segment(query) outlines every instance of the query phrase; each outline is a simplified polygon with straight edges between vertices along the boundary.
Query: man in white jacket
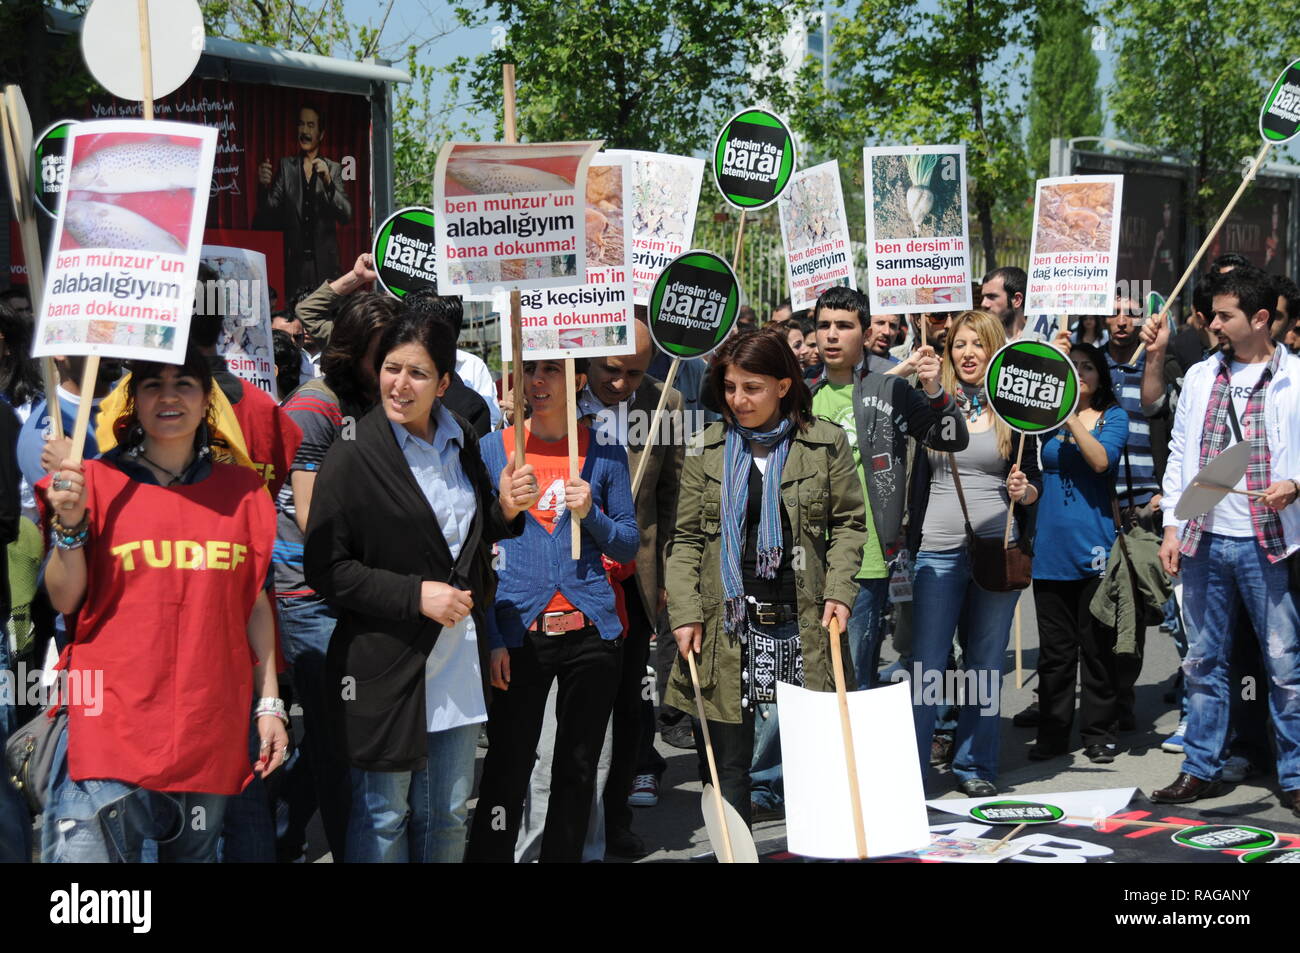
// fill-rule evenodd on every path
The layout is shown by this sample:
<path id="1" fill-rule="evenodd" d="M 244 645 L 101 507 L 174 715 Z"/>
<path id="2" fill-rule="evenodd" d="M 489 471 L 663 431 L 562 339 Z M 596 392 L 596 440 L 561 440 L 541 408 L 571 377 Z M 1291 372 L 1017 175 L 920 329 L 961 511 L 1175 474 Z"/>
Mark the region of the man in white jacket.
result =
<path id="1" fill-rule="evenodd" d="M 1210 329 L 1220 342 L 1220 352 L 1193 366 L 1186 375 L 1174 425 L 1163 488 L 1164 538 L 1160 556 L 1170 575 L 1182 573 L 1189 648 L 1184 664 L 1188 707 L 1184 765 L 1174 783 L 1151 794 L 1155 802 L 1184 803 L 1219 795 L 1229 732 L 1229 703 L 1234 687 L 1228 679 L 1230 642 L 1243 608 L 1261 644 L 1278 755 L 1278 773 L 1284 804 L 1300 817 L 1300 612 L 1289 579 L 1300 545 L 1300 431 L 1300 360 L 1272 341 L 1269 328 L 1277 298 L 1270 275 L 1250 266 L 1210 277 L 1213 311 Z M 1209 512 L 1182 523 L 1174 515 L 1180 499 L 1202 468 L 1239 440 L 1250 440 L 1253 450 L 1245 478 Z M 1163 360 L 1168 328 L 1153 321 L 1143 331 L 1151 360 Z"/>

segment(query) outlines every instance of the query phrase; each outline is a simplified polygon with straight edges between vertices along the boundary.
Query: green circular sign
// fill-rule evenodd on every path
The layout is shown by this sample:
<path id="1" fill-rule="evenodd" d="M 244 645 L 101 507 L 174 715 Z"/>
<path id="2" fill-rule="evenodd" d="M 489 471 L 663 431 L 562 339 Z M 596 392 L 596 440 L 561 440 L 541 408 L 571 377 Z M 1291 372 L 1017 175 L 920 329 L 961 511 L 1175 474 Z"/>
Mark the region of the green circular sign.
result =
<path id="1" fill-rule="evenodd" d="M 714 253 L 697 249 L 688 251 L 669 262 L 653 286 L 648 309 L 648 326 L 655 344 L 670 357 L 683 359 L 705 356 L 720 345 L 734 326 L 741 303 L 741 292 L 737 278 L 727 262 Z"/>
<path id="2" fill-rule="evenodd" d="M 1267 141 L 1278 145 L 1287 142 L 1300 133 L 1300 60 L 1296 60 L 1284 69 L 1273 86 L 1260 114 L 1259 125 L 1261 135 Z"/>
<path id="3" fill-rule="evenodd" d="M 373 250 L 378 282 L 383 289 L 397 298 L 402 298 L 414 291 L 426 289 L 437 290 L 433 210 L 422 207 L 406 207 L 392 214 L 380 227 L 376 233 Z"/>
<path id="4" fill-rule="evenodd" d="M 1238 850 L 1257 851 L 1272 847 L 1278 842 L 1277 834 L 1263 829 L 1247 826 L 1223 825 L 1203 825 L 1185 829 L 1172 834 L 1173 842 L 1182 846 L 1205 850 Z"/>
<path id="5" fill-rule="evenodd" d="M 1055 823 L 1065 817 L 1065 811 L 1058 806 L 1036 802 L 1012 800 L 989 801 L 970 809 L 969 814 L 973 819 L 984 823 L 1004 825 L 1037 824 Z"/>
<path id="6" fill-rule="evenodd" d="M 58 204 L 65 185 L 68 173 L 66 152 L 69 132 L 78 123 L 74 120 L 61 120 L 46 128 L 35 141 L 33 148 L 32 185 L 36 205 L 51 218 L 57 217 Z"/>
<path id="7" fill-rule="evenodd" d="M 1013 341 L 998 351 L 990 362 L 986 373 L 985 384 L 990 406 L 1009 427 L 1021 433 L 1036 434 L 1056 429 L 1074 412 L 1078 397 L 1078 377 L 1072 361 L 1054 346 L 1036 341 Z"/>
<path id="8" fill-rule="evenodd" d="M 1246 852 L 1238 856 L 1238 861 L 1244 863 L 1295 863 L 1300 864 L 1300 848 L 1279 848 L 1277 849 L 1263 849 Z"/>
<path id="9" fill-rule="evenodd" d="M 787 186 L 796 168 L 796 152 L 793 136 L 784 121 L 775 115 L 762 109 L 752 108 L 738 113 L 724 125 L 715 142 L 713 164 L 715 181 L 725 200 L 734 207 L 746 210 L 761 209 L 775 202 Z"/>

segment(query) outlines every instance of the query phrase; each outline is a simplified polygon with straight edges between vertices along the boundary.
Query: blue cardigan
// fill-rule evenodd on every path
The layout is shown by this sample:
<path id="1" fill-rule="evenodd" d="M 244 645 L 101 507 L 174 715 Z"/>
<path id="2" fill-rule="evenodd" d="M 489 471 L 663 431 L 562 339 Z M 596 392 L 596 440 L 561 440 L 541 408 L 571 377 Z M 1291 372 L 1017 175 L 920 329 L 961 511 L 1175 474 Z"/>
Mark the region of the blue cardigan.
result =
<path id="1" fill-rule="evenodd" d="M 523 535 L 499 541 L 499 580 L 493 612 L 486 613 L 490 648 L 519 647 L 529 626 L 536 620 L 557 590 L 596 625 L 602 638 L 608 641 L 622 636 L 622 625 L 615 609 L 615 597 L 600 556 L 625 564 L 637 558 L 640 536 L 635 517 L 626 452 L 621 446 L 603 444 L 592 436 L 580 476 L 591 485 L 593 505 L 589 515 L 581 521 L 581 559 L 572 560 L 568 511 L 557 522 L 552 536 L 532 514 L 526 514 Z M 489 474 L 496 478 L 508 463 L 501 430 L 482 438 L 478 447 Z"/>

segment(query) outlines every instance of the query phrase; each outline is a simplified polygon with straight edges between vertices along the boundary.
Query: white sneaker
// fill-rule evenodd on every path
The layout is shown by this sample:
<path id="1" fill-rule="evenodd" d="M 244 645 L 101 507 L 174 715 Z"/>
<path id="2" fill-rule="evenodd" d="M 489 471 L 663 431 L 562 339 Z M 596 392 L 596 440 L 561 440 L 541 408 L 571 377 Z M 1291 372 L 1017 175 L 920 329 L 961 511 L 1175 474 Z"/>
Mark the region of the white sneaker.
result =
<path id="1" fill-rule="evenodd" d="M 1161 749 L 1166 752 L 1179 754 L 1184 752 L 1184 738 L 1187 722 L 1184 720 L 1179 722 L 1173 734 L 1161 744 Z"/>
<path id="2" fill-rule="evenodd" d="M 659 799 L 658 794 L 658 779 L 653 773 L 637 775 L 627 802 L 630 807 L 652 807 L 657 805 Z"/>

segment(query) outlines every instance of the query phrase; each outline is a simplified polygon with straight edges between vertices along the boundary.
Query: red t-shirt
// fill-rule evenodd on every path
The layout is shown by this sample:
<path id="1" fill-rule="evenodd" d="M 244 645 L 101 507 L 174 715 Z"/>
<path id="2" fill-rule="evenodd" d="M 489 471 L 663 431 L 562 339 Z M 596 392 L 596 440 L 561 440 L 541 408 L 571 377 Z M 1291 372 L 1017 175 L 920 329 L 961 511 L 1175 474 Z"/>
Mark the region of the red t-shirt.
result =
<path id="1" fill-rule="evenodd" d="M 289 470 L 303 438 L 302 430 L 273 399 L 258 387 L 245 381 L 243 385 L 243 397 L 231 407 L 240 426 L 249 457 L 260 470 L 273 498 L 278 494 L 289 474 Z"/>
<path id="2" fill-rule="evenodd" d="M 195 484 L 166 488 L 135 481 L 110 464 L 90 460 L 84 463 L 91 536 L 86 547 L 88 590 L 76 618 L 69 659 L 68 773 L 74 780 L 113 779 L 160 791 L 238 794 L 252 776 L 248 747 L 255 661 L 246 637 L 249 615 L 266 577 L 275 540 L 275 509 L 258 475 L 244 467 L 214 463 L 210 476 Z M 86 688 L 103 686 L 92 698 Z M 44 493 L 36 495 L 45 511 Z"/>
<path id="3" fill-rule="evenodd" d="M 553 534 L 557 523 L 568 510 L 565 504 L 565 484 L 569 478 L 568 437 L 557 441 L 545 441 L 528 432 L 525 448 L 525 462 L 533 467 L 542 493 L 529 512 L 547 532 Z M 545 612 L 570 612 L 576 609 L 558 589 L 546 607 Z M 583 468 L 591 434 L 590 428 L 580 427 L 578 441 L 578 473 Z M 508 455 L 513 459 L 514 447 L 514 427 L 503 430 L 503 439 Z"/>

